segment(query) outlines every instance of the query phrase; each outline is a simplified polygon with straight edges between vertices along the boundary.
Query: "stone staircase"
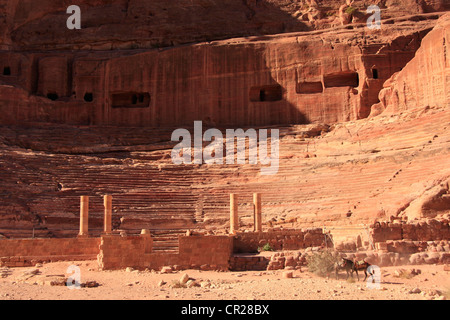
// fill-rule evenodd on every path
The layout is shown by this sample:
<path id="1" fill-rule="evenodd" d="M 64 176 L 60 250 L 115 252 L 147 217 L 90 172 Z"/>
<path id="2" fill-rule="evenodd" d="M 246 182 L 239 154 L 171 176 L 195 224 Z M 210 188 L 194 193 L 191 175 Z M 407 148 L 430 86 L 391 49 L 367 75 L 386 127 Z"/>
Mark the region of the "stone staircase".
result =
<path id="1" fill-rule="evenodd" d="M 153 247 L 152 252 L 157 253 L 179 253 L 179 244 L 178 237 L 186 234 L 186 230 L 151 230 L 151 233 L 153 241 Z"/>

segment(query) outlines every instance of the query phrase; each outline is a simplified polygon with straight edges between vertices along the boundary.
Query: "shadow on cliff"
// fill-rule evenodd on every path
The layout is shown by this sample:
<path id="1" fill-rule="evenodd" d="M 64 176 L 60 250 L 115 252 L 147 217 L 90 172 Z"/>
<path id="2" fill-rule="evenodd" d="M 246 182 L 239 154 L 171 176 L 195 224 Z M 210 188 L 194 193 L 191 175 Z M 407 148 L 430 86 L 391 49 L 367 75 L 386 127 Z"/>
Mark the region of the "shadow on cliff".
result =
<path id="1" fill-rule="evenodd" d="M 65 13 L 67 6 L 62 3 L 31 4 L 26 6 L 19 0 L 13 17 L 9 17 L 10 25 L 5 29 L 11 33 L 7 36 L 17 48 L 42 50 L 44 48 L 72 49 L 80 44 L 87 45 L 103 50 L 113 46 L 119 49 L 145 49 L 167 47 L 177 45 L 241 37 L 266 35 L 310 30 L 309 26 L 302 20 L 299 13 L 291 14 L 279 6 L 266 0 L 238 0 L 230 1 L 192 0 L 189 4 L 159 0 L 143 1 L 128 3 L 116 1 L 89 6 L 81 2 L 81 29 L 75 31 L 66 29 L 66 21 L 70 15 Z M 286 10 L 293 12 L 301 8 L 301 4 L 290 4 Z M 21 17 L 20 21 L 15 16 Z"/>

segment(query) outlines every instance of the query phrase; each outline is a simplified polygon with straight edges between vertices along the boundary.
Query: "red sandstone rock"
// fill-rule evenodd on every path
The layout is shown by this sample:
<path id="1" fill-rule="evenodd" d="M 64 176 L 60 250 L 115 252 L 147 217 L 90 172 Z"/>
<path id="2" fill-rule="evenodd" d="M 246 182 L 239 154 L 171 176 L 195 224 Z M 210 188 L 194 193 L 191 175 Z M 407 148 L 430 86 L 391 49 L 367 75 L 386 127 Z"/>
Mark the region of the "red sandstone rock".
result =
<path id="1" fill-rule="evenodd" d="M 450 60 L 448 57 L 450 33 L 450 15 L 448 14 L 439 20 L 437 25 L 432 32 L 425 37 L 420 48 L 416 54 L 415 58 L 408 63 L 403 70 L 395 74 L 384 84 L 384 88 L 380 93 L 381 107 L 385 109 L 385 113 L 394 113 L 414 108 L 437 107 L 450 107 L 450 81 L 448 76 L 450 68 Z"/>
<path id="2" fill-rule="evenodd" d="M 390 34 L 367 32 L 365 25 L 359 25 L 350 30 L 341 28 L 315 33 L 304 33 L 233 39 L 165 49 L 96 52 L 77 50 L 72 53 L 46 52 L 35 53 L 0 51 L 1 62 L 0 69 L 9 68 L 11 74 L 0 78 L 5 85 L 0 85 L 0 123 L 7 124 L 30 122 L 52 122 L 69 124 L 131 126 L 168 126 L 191 125 L 194 120 L 203 120 L 206 126 L 251 126 L 316 122 L 333 123 L 364 118 L 369 115 L 371 106 L 378 102 L 378 95 L 383 83 L 410 60 L 418 48 L 422 37 L 432 28 L 438 15 L 424 15 L 420 22 L 399 21 L 392 25 Z"/>
<path id="3" fill-rule="evenodd" d="M 66 21 L 69 16 L 66 12 L 68 4 L 61 1 L 57 1 L 3 0 L 0 3 L 0 16 L 6 17 L 0 21 L 0 48 L 49 49 L 98 49 L 102 50 L 140 48 L 150 48 L 154 46 L 166 46 L 244 36 L 310 30 L 338 25 L 338 8 L 346 1 L 325 0 L 307 4 L 301 1 L 267 0 L 263 1 L 245 0 L 201 0 L 170 2 L 161 0 L 145 1 L 102 1 L 78 1 L 82 14 L 81 30 L 74 31 L 66 28 Z M 383 19 L 427 12 L 450 10 L 448 2 L 444 0 L 406 0 L 401 2 L 388 2 L 384 8 Z M 356 0 L 352 5 L 361 12 L 365 12 L 367 4 L 361 0 Z"/>
<path id="4" fill-rule="evenodd" d="M 87 48 L 70 53 L 55 51 L 45 52 L 11 51 L 1 52 L 0 73 L 9 67 L 10 74 L 0 75 L 0 124 L 18 124 L 20 127 L 1 127 L 1 232 L 11 236 L 31 236 L 34 227 L 37 236 L 68 236 L 77 227 L 79 195 L 86 192 L 96 195 L 112 192 L 117 202 L 113 215 L 118 229 L 133 231 L 145 228 L 193 228 L 209 224 L 226 229 L 228 204 L 226 199 L 229 191 L 238 190 L 245 194 L 262 190 L 265 213 L 269 219 L 288 211 L 296 225 L 351 224 L 366 223 L 405 212 L 407 205 L 448 178 L 448 99 L 443 94 L 448 86 L 445 50 L 448 37 L 448 14 L 423 41 L 423 47 L 406 67 L 388 82 L 380 98 L 386 102 L 386 112 L 374 119 L 354 121 L 367 116 L 384 81 L 401 68 L 413 57 L 422 39 L 436 23 L 437 14 L 395 19 L 389 33 L 365 33 L 364 26 L 316 32 L 225 40 L 163 50 L 87 52 Z M 219 166 L 177 167 L 170 164 L 170 127 L 205 117 L 211 125 L 249 125 L 292 124 L 313 121 L 336 123 L 331 131 L 309 137 L 301 127 L 282 128 L 282 162 L 279 174 L 274 180 L 259 177 L 254 166 Z M 30 49 L 49 39 L 26 38 L 25 34 L 34 30 L 28 22 L 36 18 L 31 10 L 10 24 L 24 24 L 14 33 L 17 47 Z M 93 198 L 91 228 L 102 228 L 101 203 Z M 145 128 L 73 127 L 68 124 L 94 124 L 120 126 L 162 126 L 161 130 Z M 439 216 L 446 211 L 439 206 L 439 198 L 432 197 L 422 207 Z M 261 90 L 279 96 L 281 86 L 281 101 L 250 101 L 261 99 Z M 26 2 L 12 1 L 2 8 L 10 14 Z M 390 87 L 399 89 L 401 100 L 398 105 L 388 93 Z M 430 101 L 434 104 L 423 112 L 410 112 L 413 107 L 426 108 Z M 424 67 L 425 82 L 413 80 Z M 250 209 L 244 202 L 242 219 L 248 219 Z M 306 158 L 300 156 L 312 151 L 315 156 Z M 409 91 L 403 93 L 402 78 Z M 99 34 L 97 40 L 108 38 L 106 34 Z M 353 213 L 351 217 L 344 216 L 350 208 Z M 46 122 L 65 123 L 59 127 Z M 41 7 L 45 11 L 50 5 L 46 2 Z M 133 108 L 134 94 L 138 106 Z"/>

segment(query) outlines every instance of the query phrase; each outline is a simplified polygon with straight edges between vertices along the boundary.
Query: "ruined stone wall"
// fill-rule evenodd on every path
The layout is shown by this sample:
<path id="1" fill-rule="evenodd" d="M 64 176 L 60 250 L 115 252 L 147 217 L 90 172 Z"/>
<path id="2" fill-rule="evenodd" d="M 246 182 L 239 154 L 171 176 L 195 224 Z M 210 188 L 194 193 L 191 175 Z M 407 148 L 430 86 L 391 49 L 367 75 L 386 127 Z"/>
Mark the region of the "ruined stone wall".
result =
<path id="1" fill-rule="evenodd" d="M 395 223 L 387 222 L 377 223 L 371 226 L 371 238 L 373 243 L 381 242 L 385 242 L 389 240 L 400 240 L 421 241 L 450 240 L 450 229 L 448 220 L 428 219 L 430 220 L 423 220 L 410 223 L 401 223 L 393 222 Z"/>
<path id="2" fill-rule="evenodd" d="M 191 267 L 206 269 L 228 269 L 230 256 L 232 255 L 233 249 L 233 238 L 229 236 L 188 236 L 179 238 L 180 265 Z"/>
<path id="3" fill-rule="evenodd" d="M 317 246 L 325 245 L 325 238 L 326 236 L 320 227 L 315 229 L 295 230 L 279 230 L 264 232 L 252 232 L 238 233 L 234 238 L 234 253 L 241 253 L 257 252 L 259 247 L 261 248 L 268 243 L 273 250 L 294 250 Z M 328 239 L 328 246 L 332 247 L 332 242 Z"/>
<path id="4" fill-rule="evenodd" d="M 186 269 L 190 268 L 219 270 L 227 270 L 229 266 L 229 261 L 232 251 L 232 238 L 227 236 L 201 236 L 179 237 L 179 253 L 156 253 L 152 252 L 152 240 L 149 236 L 129 236 L 125 237 L 111 236 L 103 236 L 101 242 L 98 258 L 99 267 L 104 270 L 131 267 L 138 269 L 160 269 L 164 266 L 177 266 L 177 269 Z"/>
<path id="5" fill-rule="evenodd" d="M 123 237 L 119 236 L 101 236 L 100 251 L 98 255 L 98 264 L 101 269 L 117 269 L 129 267 L 139 268 L 145 264 L 147 256 L 151 254 L 152 250 L 152 237 L 140 235 L 142 236 L 127 236 Z"/>
<path id="6" fill-rule="evenodd" d="M 36 262 L 49 261 L 79 260 L 92 259 L 97 255 L 99 248 L 100 238 L 68 238 L 64 239 L 6 239 L 0 240 L 0 263 L 7 266 L 26 266 L 35 264 Z"/>

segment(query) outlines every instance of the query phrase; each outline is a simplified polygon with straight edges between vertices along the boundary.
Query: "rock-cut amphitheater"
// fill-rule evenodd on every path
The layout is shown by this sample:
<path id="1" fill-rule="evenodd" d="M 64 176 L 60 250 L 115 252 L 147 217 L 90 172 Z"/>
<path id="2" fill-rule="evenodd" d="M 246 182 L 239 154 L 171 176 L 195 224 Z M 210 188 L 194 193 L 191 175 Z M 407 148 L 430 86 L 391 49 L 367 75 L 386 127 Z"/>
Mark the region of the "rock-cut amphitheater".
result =
<path id="1" fill-rule="evenodd" d="M 296 250 L 311 247 L 332 247 L 343 252 L 359 253 L 380 265 L 419 263 L 450 263 L 450 3 L 446 0 L 375 0 L 371 1 L 293 0 L 157 0 L 71 1 L 81 9 L 81 29 L 68 29 L 67 1 L 0 0 L 0 264 L 10 266 L 27 266 L 39 261 L 97 259 L 101 268 L 158 268 L 169 265 L 216 269 L 277 268 L 263 259 L 238 259 L 237 253 L 253 253 L 266 244 L 277 250 Z M 279 164 L 277 174 L 263 176 L 261 163 L 229 164 L 176 164 L 171 160 L 172 149 L 180 142 L 170 139 L 176 129 L 194 130 L 194 121 L 202 121 L 204 131 L 210 128 L 279 131 Z M 378 30 L 367 26 L 369 4 L 380 7 L 381 26 Z"/>

